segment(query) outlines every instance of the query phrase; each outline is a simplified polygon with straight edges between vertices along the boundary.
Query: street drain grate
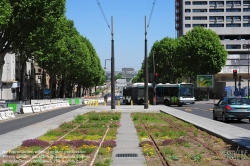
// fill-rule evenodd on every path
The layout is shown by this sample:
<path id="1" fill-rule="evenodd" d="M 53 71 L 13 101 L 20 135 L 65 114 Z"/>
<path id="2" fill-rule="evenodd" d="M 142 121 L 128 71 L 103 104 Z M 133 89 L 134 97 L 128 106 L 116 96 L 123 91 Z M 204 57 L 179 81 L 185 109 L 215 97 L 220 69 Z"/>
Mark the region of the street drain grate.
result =
<path id="1" fill-rule="evenodd" d="M 138 157 L 138 154 L 134 153 L 125 153 L 123 154 L 116 154 L 115 158 L 116 157 Z"/>

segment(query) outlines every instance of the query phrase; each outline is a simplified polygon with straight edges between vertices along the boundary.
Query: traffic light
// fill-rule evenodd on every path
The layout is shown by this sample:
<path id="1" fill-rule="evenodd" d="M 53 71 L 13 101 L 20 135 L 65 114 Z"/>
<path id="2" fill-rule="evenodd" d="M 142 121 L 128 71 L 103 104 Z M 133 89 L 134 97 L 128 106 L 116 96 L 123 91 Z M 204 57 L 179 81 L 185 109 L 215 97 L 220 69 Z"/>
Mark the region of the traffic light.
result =
<path id="1" fill-rule="evenodd" d="M 158 84 L 159 82 L 159 74 L 157 73 L 155 73 L 155 83 Z"/>
<path id="2" fill-rule="evenodd" d="M 237 79 L 237 70 L 233 70 L 233 75 L 234 79 Z"/>

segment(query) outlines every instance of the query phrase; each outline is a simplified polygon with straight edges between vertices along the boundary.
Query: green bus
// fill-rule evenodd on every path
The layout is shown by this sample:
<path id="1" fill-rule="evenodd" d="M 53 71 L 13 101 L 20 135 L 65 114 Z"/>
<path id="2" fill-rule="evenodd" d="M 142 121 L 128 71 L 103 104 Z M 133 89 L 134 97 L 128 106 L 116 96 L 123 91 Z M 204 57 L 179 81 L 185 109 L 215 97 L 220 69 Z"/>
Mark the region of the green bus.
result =
<path id="1" fill-rule="evenodd" d="M 194 87 L 193 83 L 180 83 L 172 84 L 166 83 L 168 84 L 157 84 L 156 87 L 156 103 L 159 104 L 164 104 L 168 106 L 172 105 L 176 105 L 181 106 L 185 104 L 194 104 L 195 102 L 194 91 Z"/>
<path id="2" fill-rule="evenodd" d="M 127 86 L 123 88 L 123 103 L 127 102 L 125 103 L 127 104 L 131 104 L 131 101 L 133 101 L 133 104 L 143 105 L 144 103 L 144 83 L 142 82 L 140 83 L 135 83 L 131 86 Z M 153 96 L 153 88 L 150 82 L 148 85 L 148 99 L 152 98 Z"/>

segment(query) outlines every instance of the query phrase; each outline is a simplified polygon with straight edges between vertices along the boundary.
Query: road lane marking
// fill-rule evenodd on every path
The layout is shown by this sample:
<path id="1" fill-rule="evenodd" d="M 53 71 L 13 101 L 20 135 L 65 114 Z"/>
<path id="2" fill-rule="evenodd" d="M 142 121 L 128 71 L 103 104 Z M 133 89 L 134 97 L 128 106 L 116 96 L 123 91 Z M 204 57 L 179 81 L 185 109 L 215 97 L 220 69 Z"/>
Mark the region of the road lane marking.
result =
<path id="1" fill-rule="evenodd" d="M 184 109 L 187 111 L 191 112 L 193 110 L 189 109 Z"/>

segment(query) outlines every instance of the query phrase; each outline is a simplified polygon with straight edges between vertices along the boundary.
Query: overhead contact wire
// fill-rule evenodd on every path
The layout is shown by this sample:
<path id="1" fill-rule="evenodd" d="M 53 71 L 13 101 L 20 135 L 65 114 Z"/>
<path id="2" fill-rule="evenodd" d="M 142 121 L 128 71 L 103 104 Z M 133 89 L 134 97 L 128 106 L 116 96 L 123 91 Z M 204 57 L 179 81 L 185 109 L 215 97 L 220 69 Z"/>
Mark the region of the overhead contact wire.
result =
<path id="1" fill-rule="evenodd" d="M 110 25 L 109 25 L 104 12 L 99 1 L 100 0 L 96 0 L 97 3 L 102 14 L 107 25 L 110 30 Z"/>
<path id="2" fill-rule="evenodd" d="M 147 27 L 148 28 L 150 24 L 151 18 L 153 13 L 156 0 L 154 0 L 153 3 L 150 15 Z"/>

